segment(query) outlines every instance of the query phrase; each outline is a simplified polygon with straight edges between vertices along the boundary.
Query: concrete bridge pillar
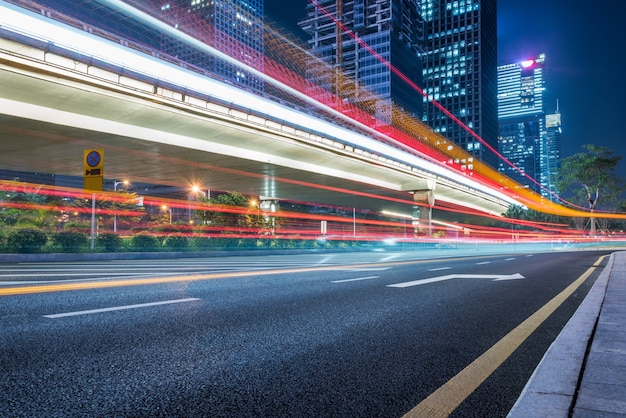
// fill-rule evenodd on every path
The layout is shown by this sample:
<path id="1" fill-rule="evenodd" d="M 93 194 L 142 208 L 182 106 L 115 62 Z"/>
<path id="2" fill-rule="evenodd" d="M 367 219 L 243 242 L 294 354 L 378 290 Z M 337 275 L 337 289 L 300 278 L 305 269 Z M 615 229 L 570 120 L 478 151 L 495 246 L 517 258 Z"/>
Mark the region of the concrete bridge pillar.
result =
<path id="1" fill-rule="evenodd" d="M 278 200 L 265 197 L 261 196 L 260 198 L 259 207 L 263 212 L 264 217 L 266 225 L 270 230 L 273 235 L 276 226 L 275 223 L 275 218 L 273 213 L 279 210 L 279 202 Z"/>
<path id="2" fill-rule="evenodd" d="M 432 188 L 427 189 L 415 190 L 413 193 L 414 201 L 420 204 L 413 206 L 413 217 L 417 222 L 417 226 L 418 230 L 424 233 L 429 237 L 431 237 L 433 233 L 432 226 L 432 208 L 435 202 L 434 185 L 433 183 Z"/>

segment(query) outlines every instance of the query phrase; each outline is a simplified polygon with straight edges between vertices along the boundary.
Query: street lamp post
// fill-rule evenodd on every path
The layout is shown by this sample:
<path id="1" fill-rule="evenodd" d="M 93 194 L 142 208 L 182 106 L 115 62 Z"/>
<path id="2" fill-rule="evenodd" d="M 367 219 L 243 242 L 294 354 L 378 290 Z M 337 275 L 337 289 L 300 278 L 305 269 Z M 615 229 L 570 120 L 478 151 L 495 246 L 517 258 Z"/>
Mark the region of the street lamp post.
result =
<path id="1" fill-rule="evenodd" d="M 172 222 L 172 209 L 168 207 L 165 205 L 163 205 L 162 208 L 163 210 L 168 211 L 169 211 L 169 223 L 171 226 Z"/>
<path id="2" fill-rule="evenodd" d="M 117 192 L 117 186 L 121 184 L 128 185 L 129 182 L 126 180 L 122 180 L 124 181 L 114 181 L 113 186 L 114 192 Z M 117 219 L 116 212 L 114 209 L 114 232 L 117 232 Z"/>
<path id="3" fill-rule="evenodd" d="M 594 211 L 597 205 L 599 197 L 599 190 L 597 187 L 595 191 L 595 197 L 594 195 L 589 187 L 585 184 L 583 184 L 587 192 L 589 208 L 590 208 L 590 236 L 595 238 L 596 232 L 596 221 L 594 217 Z"/>
<path id="4" fill-rule="evenodd" d="M 201 190 L 199 186 L 195 185 L 193 185 L 191 189 L 191 192 L 195 194 L 201 194 L 202 196 L 206 198 L 208 204 L 210 204 L 210 189 L 207 189 L 206 193 L 202 190 Z M 191 215 L 192 215 L 191 211 L 191 207 L 189 207 L 188 218 L 189 218 L 189 222 L 192 223 Z"/>

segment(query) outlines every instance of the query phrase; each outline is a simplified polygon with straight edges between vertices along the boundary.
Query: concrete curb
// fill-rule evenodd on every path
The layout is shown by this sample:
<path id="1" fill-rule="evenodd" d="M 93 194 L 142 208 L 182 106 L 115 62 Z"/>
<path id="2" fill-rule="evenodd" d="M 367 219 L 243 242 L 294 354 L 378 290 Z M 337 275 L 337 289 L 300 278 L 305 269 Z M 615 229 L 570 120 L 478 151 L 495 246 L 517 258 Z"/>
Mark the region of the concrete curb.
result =
<path id="1" fill-rule="evenodd" d="M 541 417 L 560 418 L 568 418 L 572 408 L 587 350 L 595 328 L 606 293 L 609 277 L 614 264 L 615 254 L 611 255 L 608 263 L 575 313 L 549 348 L 534 372 L 517 401 L 506 418 L 537 418 Z"/>

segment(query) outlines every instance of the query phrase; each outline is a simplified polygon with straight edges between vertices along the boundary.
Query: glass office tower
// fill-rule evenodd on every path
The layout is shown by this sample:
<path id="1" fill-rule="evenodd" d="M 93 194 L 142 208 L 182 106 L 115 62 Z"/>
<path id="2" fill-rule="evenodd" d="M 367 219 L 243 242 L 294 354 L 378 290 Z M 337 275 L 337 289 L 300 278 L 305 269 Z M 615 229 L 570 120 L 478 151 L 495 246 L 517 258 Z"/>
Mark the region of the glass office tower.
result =
<path id="1" fill-rule="evenodd" d="M 161 7 L 163 17 L 174 23 L 178 20 L 186 25 L 193 25 L 194 31 L 201 32 L 201 36 L 196 36 L 222 52 L 255 69 L 263 72 L 264 52 L 264 15 L 263 0 L 166 0 Z M 225 81 L 239 86 L 249 91 L 263 92 L 262 80 L 229 63 L 206 54 L 206 52 L 194 48 L 174 39 L 163 37 L 161 41 L 161 50 L 193 65 L 207 70 Z M 196 18 L 190 19 L 188 14 Z"/>
<path id="2" fill-rule="evenodd" d="M 555 114 L 546 114 L 546 134 L 543 148 L 542 148 L 540 164 L 540 175 L 539 182 L 548 190 L 542 190 L 541 194 L 548 197 L 552 200 L 557 200 L 555 195 L 561 194 L 556 186 L 557 180 L 557 174 L 560 168 L 561 142 L 562 129 L 561 124 L 561 115 L 559 109 L 558 100 Z"/>
<path id="3" fill-rule="evenodd" d="M 308 65 L 308 79 L 344 102 L 359 104 L 368 103 L 368 108 L 374 108 L 378 123 L 388 124 L 392 122 L 391 106 L 398 106 L 407 113 L 421 120 L 422 110 L 421 96 L 388 67 L 388 63 L 417 85 L 421 85 L 421 45 L 423 41 L 423 22 L 419 14 L 419 0 L 318 0 L 318 5 L 308 4 L 306 9 L 307 17 L 299 22 L 299 26 L 311 37 L 308 41 L 312 54 L 329 68 L 335 68 L 335 73 L 327 71 L 315 71 L 320 66 Z M 355 37 L 345 32 L 341 25 L 353 32 Z"/>
<path id="4" fill-rule="evenodd" d="M 560 155 L 560 112 L 547 116 L 545 108 L 545 96 L 546 92 L 544 75 L 545 55 L 541 54 L 537 57 L 520 62 L 498 66 L 498 119 L 499 123 L 498 150 L 508 160 L 515 165 L 517 169 L 502 161 L 498 165 L 499 171 L 514 179 L 523 185 L 546 196 L 550 195 L 549 190 L 556 192 L 554 184 Z M 550 122 L 549 133 L 547 123 Z"/>
<path id="5" fill-rule="evenodd" d="M 421 14 L 425 22 L 425 29 L 427 36 L 424 58 L 423 79 L 425 96 L 423 121 L 435 131 L 447 137 L 473 155 L 495 168 L 497 167 L 497 158 L 495 154 L 448 116 L 430 102 L 437 101 L 493 148 L 497 149 L 498 122 L 497 117 L 497 29 L 496 0 L 421 0 Z"/>

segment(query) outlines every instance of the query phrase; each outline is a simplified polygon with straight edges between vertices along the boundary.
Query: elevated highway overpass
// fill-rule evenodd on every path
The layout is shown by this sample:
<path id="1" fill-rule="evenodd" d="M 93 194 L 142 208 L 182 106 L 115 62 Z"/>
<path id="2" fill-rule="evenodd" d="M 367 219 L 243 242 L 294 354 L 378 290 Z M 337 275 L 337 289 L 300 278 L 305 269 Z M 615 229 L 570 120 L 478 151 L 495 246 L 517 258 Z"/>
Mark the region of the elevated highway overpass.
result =
<path id="1" fill-rule="evenodd" d="M 105 178 L 177 186 L 200 184 L 206 188 L 260 196 L 270 199 L 300 201 L 341 206 L 409 213 L 414 204 L 414 193 L 434 192 L 437 204 L 462 206 L 500 215 L 514 201 L 504 194 L 406 149 L 388 145 L 349 129 L 246 93 L 228 85 L 131 49 L 123 42 L 113 42 L 0 1 L 0 164 L 0 168 L 78 176 L 83 176 L 83 149 L 102 148 L 105 152 Z"/>

